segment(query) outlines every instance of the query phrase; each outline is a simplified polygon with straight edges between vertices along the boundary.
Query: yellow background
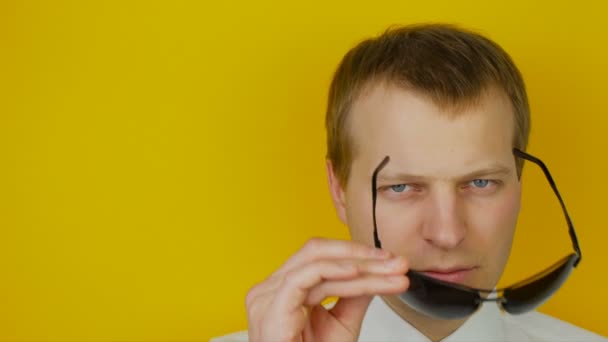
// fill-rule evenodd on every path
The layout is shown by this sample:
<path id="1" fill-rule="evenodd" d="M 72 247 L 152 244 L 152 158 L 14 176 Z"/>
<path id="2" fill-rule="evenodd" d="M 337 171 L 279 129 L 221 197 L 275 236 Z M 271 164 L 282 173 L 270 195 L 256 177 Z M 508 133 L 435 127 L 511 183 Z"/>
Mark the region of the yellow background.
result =
<path id="1" fill-rule="evenodd" d="M 608 61 L 606 10 L 600 2 L 532 1 L 491 2 L 485 1 L 308 1 L 304 2 L 240 1 L 0 1 L 0 8 L 0 341 L 198 341 L 247 327 L 243 299 L 248 288 L 276 268 L 311 236 L 347 238 L 347 230 L 336 219 L 327 190 L 324 169 L 325 145 L 323 123 L 326 94 L 332 72 L 344 53 L 361 39 L 375 35 L 392 24 L 437 21 L 461 24 L 488 35 L 510 52 L 526 78 L 534 116 L 530 151 L 545 160 L 552 171 L 576 224 L 585 258 L 567 284 L 540 310 L 608 336 L 606 282 L 606 180 Z M 538 270 L 570 251 L 563 217 L 544 179 L 529 164 L 525 176 L 524 207 L 512 260 L 505 276 L 513 281 Z"/>

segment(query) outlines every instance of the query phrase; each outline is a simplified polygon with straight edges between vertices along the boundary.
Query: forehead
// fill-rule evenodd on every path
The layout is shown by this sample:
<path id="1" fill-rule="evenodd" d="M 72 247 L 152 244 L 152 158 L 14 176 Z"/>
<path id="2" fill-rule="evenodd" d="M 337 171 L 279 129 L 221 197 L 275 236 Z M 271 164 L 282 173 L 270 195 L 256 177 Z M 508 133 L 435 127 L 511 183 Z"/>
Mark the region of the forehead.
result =
<path id="1" fill-rule="evenodd" d="M 387 168 L 423 175 L 442 177 L 450 177 L 471 172 L 497 164 L 515 166 L 512 153 L 514 130 L 514 117 L 512 107 L 505 93 L 494 88 L 489 88 L 475 101 L 468 105 L 456 109 L 438 106 L 426 96 L 390 85 L 381 84 L 366 89 L 354 103 L 351 112 L 349 127 L 354 150 L 352 171 L 356 173 L 358 169 L 367 173 L 387 155 L 391 156 L 391 161 Z"/>

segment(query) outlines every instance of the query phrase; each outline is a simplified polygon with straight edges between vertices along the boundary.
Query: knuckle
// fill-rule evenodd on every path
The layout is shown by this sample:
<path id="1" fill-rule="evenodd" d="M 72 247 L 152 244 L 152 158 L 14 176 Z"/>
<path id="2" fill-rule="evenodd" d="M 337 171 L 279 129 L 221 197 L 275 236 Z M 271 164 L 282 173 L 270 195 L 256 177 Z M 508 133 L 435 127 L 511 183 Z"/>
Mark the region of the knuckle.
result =
<path id="1" fill-rule="evenodd" d="M 246 307 L 248 308 L 253 305 L 264 292 L 269 288 L 273 286 L 272 285 L 269 281 L 265 281 L 252 286 L 247 292 L 245 298 Z"/>
<path id="2" fill-rule="evenodd" d="M 245 298 L 246 307 L 249 308 L 251 307 L 255 299 L 259 285 L 256 285 L 251 288 L 248 291 Z"/>
<path id="3" fill-rule="evenodd" d="M 316 288 L 310 292 L 307 298 L 307 304 L 310 305 L 315 305 L 320 302 L 323 298 L 324 288 L 323 286 Z"/>
<path id="4" fill-rule="evenodd" d="M 294 286 L 294 285 L 296 281 L 297 275 L 296 271 L 292 270 L 287 272 L 282 279 L 282 284 L 288 286 Z"/>
<path id="5" fill-rule="evenodd" d="M 336 272 L 342 274 L 346 273 L 355 275 L 360 273 L 362 267 L 359 262 L 350 260 L 338 260 L 328 265 L 331 269 L 331 270 Z"/>
<path id="6" fill-rule="evenodd" d="M 352 256 L 362 254 L 365 250 L 362 246 L 354 242 L 352 242 L 348 244 L 348 251 Z"/>
<path id="7" fill-rule="evenodd" d="M 318 237 L 313 237 L 308 240 L 305 244 L 303 249 L 309 251 L 313 252 L 319 249 L 325 243 L 325 239 Z"/>

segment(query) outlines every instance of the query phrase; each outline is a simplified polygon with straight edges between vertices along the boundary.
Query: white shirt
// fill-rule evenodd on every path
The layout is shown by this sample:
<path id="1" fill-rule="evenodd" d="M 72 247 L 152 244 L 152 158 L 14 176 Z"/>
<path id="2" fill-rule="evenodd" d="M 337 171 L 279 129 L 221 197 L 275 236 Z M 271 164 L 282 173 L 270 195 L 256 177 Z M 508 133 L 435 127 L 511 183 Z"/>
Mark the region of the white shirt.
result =
<path id="1" fill-rule="evenodd" d="M 450 335 L 443 339 L 442 342 L 471 341 L 515 341 L 519 342 L 530 341 L 601 341 L 608 342 L 607 338 L 575 326 L 571 324 L 535 311 L 519 315 L 503 314 L 493 302 L 484 305 L 460 327 Z M 375 297 L 370 304 L 363 321 L 359 341 L 392 341 L 429 342 L 429 339 L 397 314 L 379 297 Z M 248 340 L 247 332 L 243 331 L 214 339 L 211 342 L 244 342 Z"/>

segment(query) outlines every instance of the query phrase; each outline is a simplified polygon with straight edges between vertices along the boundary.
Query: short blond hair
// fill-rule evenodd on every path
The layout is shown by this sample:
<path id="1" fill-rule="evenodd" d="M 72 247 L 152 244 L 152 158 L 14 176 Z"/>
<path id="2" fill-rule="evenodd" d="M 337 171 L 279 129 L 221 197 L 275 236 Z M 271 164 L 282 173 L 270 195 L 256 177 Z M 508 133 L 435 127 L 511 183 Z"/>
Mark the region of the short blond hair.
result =
<path id="1" fill-rule="evenodd" d="M 327 157 L 331 162 L 340 184 L 345 187 L 348 181 L 351 166 L 354 156 L 354 147 L 348 128 L 348 117 L 353 104 L 367 85 L 384 82 L 415 91 L 428 96 L 437 104 L 443 107 L 456 107 L 472 103 L 480 97 L 483 91 L 493 86 L 506 93 L 513 107 L 515 127 L 513 141 L 514 147 L 526 151 L 530 128 L 530 111 L 523 77 L 510 57 L 500 46 L 480 34 L 451 25 L 441 24 L 424 24 L 392 28 L 375 38 L 364 40 L 346 54 L 336 70 L 329 91 L 326 118 L 327 142 Z M 517 171 L 519 176 L 523 167 L 523 161 L 517 159 Z"/>

